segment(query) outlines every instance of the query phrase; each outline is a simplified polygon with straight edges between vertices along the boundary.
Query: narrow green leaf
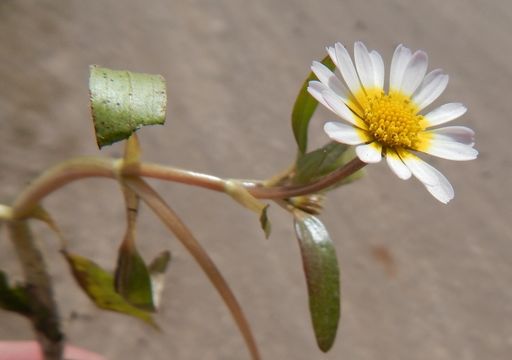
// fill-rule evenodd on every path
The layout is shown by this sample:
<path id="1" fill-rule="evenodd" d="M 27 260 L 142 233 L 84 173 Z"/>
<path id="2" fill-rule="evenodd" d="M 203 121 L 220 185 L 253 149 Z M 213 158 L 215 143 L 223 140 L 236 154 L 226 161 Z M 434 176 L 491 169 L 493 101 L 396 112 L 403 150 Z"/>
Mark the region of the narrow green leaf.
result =
<path id="1" fill-rule="evenodd" d="M 91 300 L 100 308 L 121 313 L 135 317 L 142 320 L 158 329 L 157 325 L 152 318 L 151 314 L 132 305 L 125 300 L 121 295 L 117 293 L 114 287 L 114 279 L 111 273 L 104 270 L 95 263 L 90 260 L 78 255 L 63 251 L 65 257 L 77 282 Z"/>
<path id="2" fill-rule="evenodd" d="M 340 314 L 340 276 L 335 247 L 323 223 L 316 217 L 297 210 L 294 213 L 294 225 L 297 238 L 299 242 L 308 289 L 310 311 L 314 330 L 318 346 L 322 351 L 327 352 L 333 345 L 336 335 Z"/>
<path id="3" fill-rule="evenodd" d="M 89 84 L 92 114 L 98 146 L 102 147 L 127 138 L 140 127 L 148 125 L 163 124 L 165 120 L 166 106 L 166 90 L 164 78 L 159 75 L 155 75 L 114 70 L 92 65 L 90 69 L 90 79 Z"/>
<path id="4" fill-rule="evenodd" d="M 265 234 L 265 237 L 268 238 L 271 232 L 271 224 L 267 216 L 267 210 L 269 205 L 262 202 L 250 194 L 241 184 L 236 181 L 228 180 L 225 184 L 225 192 L 229 195 L 240 204 L 248 209 L 253 211 L 259 214 L 260 224 Z"/>
<path id="5" fill-rule="evenodd" d="M 335 142 L 331 142 L 321 148 L 308 153 L 302 156 L 297 159 L 295 175 L 293 181 L 298 184 L 304 184 L 315 180 L 343 166 L 355 157 L 355 153 L 353 147 Z M 361 169 L 359 171 L 344 179 L 339 183 L 334 186 L 337 186 L 354 181 L 362 177 L 364 173 Z"/>
<path id="6" fill-rule="evenodd" d="M 24 287 L 17 285 L 13 287 L 9 286 L 6 274 L 2 271 L 0 271 L 0 308 L 10 311 L 18 313 L 25 316 L 31 316 L 32 312 L 29 301 L 27 292 L 26 292 Z"/>
<path id="7" fill-rule="evenodd" d="M 169 263 L 171 259 L 171 255 L 169 251 L 165 250 L 158 255 L 150 264 L 148 268 L 150 274 L 153 293 L 152 293 L 154 308 L 158 309 L 160 305 L 164 287 L 164 275 L 167 269 Z"/>
<path id="8" fill-rule="evenodd" d="M 308 129 L 310 120 L 318 104 L 317 100 L 315 99 L 308 93 L 307 88 L 310 81 L 317 79 L 312 71 L 304 82 L 300 91 L 296 99 L 292 113 L 292 128 L 299 150 L 299 154 L 303 154 L 307 151 L 308 133 Z M 334 71 L 335 65 L 328 55 L 321 62 L 330 69 Z"/>

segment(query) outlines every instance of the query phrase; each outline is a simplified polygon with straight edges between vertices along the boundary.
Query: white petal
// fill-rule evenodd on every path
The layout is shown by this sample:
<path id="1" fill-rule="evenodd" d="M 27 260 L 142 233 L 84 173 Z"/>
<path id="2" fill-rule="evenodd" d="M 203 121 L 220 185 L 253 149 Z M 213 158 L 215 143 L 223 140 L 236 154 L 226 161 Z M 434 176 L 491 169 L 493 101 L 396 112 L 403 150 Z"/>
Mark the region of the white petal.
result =
<path id="1" fill-rule="evenodd" d="M 324 130 L 329 137 L 330 138 L 338 142 L 350 145 L 358 145 L 367 142 L 368 140 L 367 136 L 365 136 L 365 132 L 356 128 L 352 126 L 343 124 L 338 122 L 327 122 L 324 126 Z"/>
<path id="2" fill-rule="evenodd" d="M 424 184 L 426 188 L 436 199 L 445 204 L 454 198 L 454 190 L 452 186 L 446 177 L 436 170 L 438 174 L 439 178 L 439 183 L 435 185 Z"/>
<path id="3" fill-rule="evenodd" d="M 437 174 L 437 170 L 428 164 L 418 157 L 411 153 L 405 150 L 397 150 L 398 154 L 402 160 L 407 166 L 414 176 L 419 179 L 422 183 L 430 185 L 435 185 L 439 183 L 439 180 Z"/>
<path id="4" fill-rule="evenodd" d="M 434 135 L 436 139 L 448 141 L 450 140 L 458 142 L 466 145 L 473 146 L 475 143 L 474 138 L 474 134 L 475 134 L 473 130 L 467 127 L 461 126 L 448 126 L 450 127 L 445 127 L 431 130 L 427 132 Z"/>
<path id="5" fill-rule="evenodd" d="M 381 161 L 382 155 L 382 146 L 376 142 L 371 143 L 357 146 L 355 150 L 357 155 L 362 162 L 369 163 L 377 163 Z"/>
<path id="6" fill-rule="evenodd" d="M 422 151 L 431 155 L 450 160 L 462 161 L 475 160 L 478 154 L 478 151 L 472 147 L 458 142 L 452 141 L 438 140 L 434 139 L 430 140 L 429 147 L 423 150 Z"/>
<path id="7" fill-rule="evenodd" d="M 431 194 L 439 201 L 446 204 L 454 197 L 454 190 L 450 183 L 444 175 L 436 169 L 411 153 L 401 150 L 399 154 L 401 158 L 409 168 L 414 176 L 420 180 Z"/>
<path id="8" fill-rule="evenodd" d="M 338 61 L 337 59 L 335 49 L 334 47 L 327 47 L 326 49 L 331 59 L 336 66 L 338 69 L 339 67 Z"/>
<path id="9" fill-rule="evenodd" d="M 373 65 L 374 73 L 374 81 L 377 87 L 378 87 L 383 90 L 384 86 L 384 82 L 385 72 L 383 59 L 377 51 L 374 50 L 370 52 L 370 57 L 372 61 Z"/>
<path id="10" fill-rule="evenodd" d="M 322 96 L 332 110 L 339 116 L 343 119 L 352 124 L 366 130 L 367 128 L 363 121 L 356 116 L 345 104 L 341 98 L 332 92 L 332 90 L 327 90 L 322 92 Z"/>
<path id="11" fill-rule="evenodd" d="M 318 81 L 310 81 L 307 89 L 310 94 L 318 101 L 323 105 L 330 110 L 334 112 L 334 111 L 327 103 L 322 95 L 322 92 L 325 91 L 329 90 L 327 86 Z"/>
<path id="12" fill-rule="evenodd" d="M 350 90 L 354 95 L 358 93 L 361 89 L 361 85 L 358 78 L 357 73 L 351 58 L 348 52 L 345 48 L 341 43 L 335 43 L 335 50 L 338 66 L 339 69 L 347 85 Z"/>
<path id="13" fill-rule="evenodd" d="M 438 98 L 446 88 L 447 84 L 448 84 L 449 76 L 445 74 L 443 74 L 441 69 L 437 69 L 429 73 L 424 79 L 421 85 L 416 92 L 413 97 L 413 101 L 416 103 L 420 110 L 426 107 L 431 104 L 434 100 Z"/>
<path id="14" fill-rule="evenodd" d="M 401 44 L 396 48 L 392 58 L 390 72 L 390 90 L 399 90 L 400 88 L 405 70 L 411 58 L 411 50 Z"/>
<path id="15" fill-rule="evenodd" d="M 406 180 L 410 178 L 412 174 L 408 167 L 406 166 L 395 151 L 390 149 L 387 149 L 386 156 L 386 158 L 388 165 L 395 174 L 401 179 Z"/>
<path id="16" fill-rule="evenodd" d="M 459 103 L 447 103 L 437 108 L 425 115 L 425 118 L 429 123 L 428 127 L 439 125 L 453 120 L 463 115 L 467 110 L 467 109 L 463 104 Z"/>
<path id="17" fill-rule="evenodd" d="M 355 63 L 359 77 L 363 86 L 366 88 L 373 88 L 376 86 L 374 78 L 374 74 L 373 63 L 371 59 L 368 51 L 366 47 L 362 42 L 359 41 L 354 43 L 354 55 Z"/>
<path id="18" fill-rule="evenodd" d="M 412 95 L 424 79 L 425 75 L 428 65 L 428 58 L 427 54 L 423 51 L 419 50 L 414 53 L 411 58 L 405 70 L 400 88 L 403 93 L 407 95 Z"/>
<path id="19" fill-rule="evenodd" d="M 348 91 L 342 83 L 332 71 L 320 62 L 314 61 L 311 67 L 311 69 L 322 83 L 331 89 L 346 102 L 348 102 Z"/>

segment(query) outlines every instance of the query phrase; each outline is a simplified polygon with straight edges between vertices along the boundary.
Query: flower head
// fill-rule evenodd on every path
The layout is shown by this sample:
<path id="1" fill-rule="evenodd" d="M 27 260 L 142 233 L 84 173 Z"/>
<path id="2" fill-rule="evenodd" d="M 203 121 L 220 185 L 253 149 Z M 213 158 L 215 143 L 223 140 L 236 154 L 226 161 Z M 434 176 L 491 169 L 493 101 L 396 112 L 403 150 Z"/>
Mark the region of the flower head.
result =
<path id="1" fill-rule="evenodd" d="M 454 192 L 450 182 L 436 169 L 418 157 L 415 153 L 422 152 L 442 158 L 461 161 L 475 159 L 479 153 L 474 147 L 474 132 L 469 128 L 461 126 L 435 127 L 461 117 L 466 111 L 466 107 L 460 103 L 447 103 L 423 115 L 422 111 L 441 95 L 448 83 L 448 76 L 439 69 L 434 70 L 427 74 L 428 58 L 426 53 L 420 50 L 413 53 L 401 44 L 396 48 L 391 62 L 389 84 L 387 92 L 384 87 L 384 63 L 379 53 L 374 50 L 370 52 L 362 42 L 356 42 L 354 46 L 354 63 L 345 47 L 339 43 L 327 48 L 328 54 L 341 74 L 343 81 L 321 63 L 313 61 L 312 70 L 320 81 L 310 81 L 308 89 L 309 93 L 321 103 L 348 123 L 330 122 L 325 124 L 324 129 L 328 136 L 335 141 L 356 146 L 356 154 L 365 163 L 378 163 L 384 156 L 392 171 L 401 179 L 408 179 L 413 175 L 422 182 L 430 193 L 441 202 L 446 203 L 453 198 Z"/>

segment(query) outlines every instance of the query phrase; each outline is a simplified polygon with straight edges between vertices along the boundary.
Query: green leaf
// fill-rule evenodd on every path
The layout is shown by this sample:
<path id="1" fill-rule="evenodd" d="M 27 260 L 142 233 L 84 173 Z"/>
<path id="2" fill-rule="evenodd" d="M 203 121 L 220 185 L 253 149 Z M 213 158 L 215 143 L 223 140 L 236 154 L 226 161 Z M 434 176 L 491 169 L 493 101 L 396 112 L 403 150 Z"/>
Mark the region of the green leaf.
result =
<path id="1" fill-rule="evenodd" d="M 9 286 L 6 274 L 2 271 L 0 271 L 0 307 L 6 310 L 18 313 L 25 316 L 31 316 L 32 312 L 29 300 L 28 295 L 24 287 L 17 285 L 13 287 Z"/>
<path id="2" fill-rule="evenodd" d="M 318 346 L 322 351 L 327 352 L 333 345 L 336 335 L 340 314 L 340 276 L 335 247 L 324 225 L 317 217 L 295 210 L 294 215 L 294 225 L 297 238 L 299 242 L 308 289 L 310 311 L 314 330 Z"/>
<path id="3" fill-rule="evenodd" d="M 143 126 L 165 123 L 166 103 L 166 90 L 164 78 L 159 75 L 155 75 L 114 70 L 92 65 L 90 69 L 90 77 L 89 84 L 92 114 L 98 146 L 102 147 L 127 138 L 135 131 Z"/>
<path id="4" fill-rule="evenodd" d="M 164 275 L 167 269 L 169 263 L 171 259 L 171 255 L 169 251 L 165 250 L 158 255 L 150 264 L 148 268 L 150 273 L 152 289 L 153 291 L 153 302 L 154 306 L 158 309 L 161 303 L 161 300 L 164 287 Z"/>
<path id="5" fill-rule="evenodd" d="M 119 250 L 117 267 L 115 273 L 115 290 L 127 301 L 138 308 L 148 311 L 155 311 L 155 307 L 153 303 L 153 293 L 150 275 L 147 267 L 139 253 L 132 243 L 124 241 Z"/>
<path id="6" fill-rule="evenodd" d="M 331 142 L 321 148 L 313 151 L 302 156 L 297 159 L 295 175 L 293 181 L 298 184 L 303 184 L 311 182 L 343 166 L 355 157 L 353 147 L 335 142 Z M 339 183 L 334 186 L 337 186 L 351 182 L 361 178 L 364 174 L 362 170 L 359 171 L 344 179 Z"/>
<path id="7" fill-rule="evenodd" d="M 225 192 L 229 195 L 240 204 L 248 209 L 253 211 L 259 214 L 260 224 L 265 234 L 265 237 L 268 238 L 271 232 L 271 224 L 267 216 L 267 210 L 269 205 L 262 202 L 249 193 L 243 185 L 236 181 L 232 180 L 225 181 Z"/>
<path id="8" fill-rule="evenodd" d="M 132 316 L 142 320 L 158 329 L 157 325 L 152 318 L 151 314 L 132 305 L 125 300 L 121 295 L 117 293 L 114 287 L 114 279 L 111 273 L 106 271 L 90 260 L 78 255 L 63 251 L 63 253 L 70 267 L 75 278 L 80 286 L 91 300 L 100 308 Z"/>
<path id="9" fill-rule="evenodd" d="M 317 100 L 315 99 L 308 93 L 307 88 L 310 80 L 317 80 L 317 78 L 312 71 L 305 81 L 296 99 L 292 113 L 292 128 L 299 150 L 299 154 L 303 154 L 307 151 L 308 133 L 308 129 L 310 120 L 318 104 Z M 334 71 L 335 65 L 328 55 L 321 62 L 330 69 Z"/>

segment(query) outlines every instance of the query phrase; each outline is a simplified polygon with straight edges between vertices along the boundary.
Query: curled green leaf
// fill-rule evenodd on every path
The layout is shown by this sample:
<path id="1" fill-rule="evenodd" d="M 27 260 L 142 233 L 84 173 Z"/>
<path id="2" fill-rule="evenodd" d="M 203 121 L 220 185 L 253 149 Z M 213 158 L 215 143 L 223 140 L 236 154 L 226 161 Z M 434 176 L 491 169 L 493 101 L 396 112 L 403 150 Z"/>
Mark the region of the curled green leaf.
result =
<path id="1" fill-rule="evenodd" d="M 93 65 L 90 68 L 90 79 L 89 84 L 92 114 L 98 146 L 102 147 L 127 138 L 135 131 L 143 126 L 165 123 L 166 104 L 167 100 L 165 82 L 161 75 L 156 75 L 114 70 Z"/>
<path id="2" fill-rule="evenodd" d="M 304 82 L 296 99 L 292 113 L 292 128 L 299 150 L 299 154 L 303 154 L 307 151 L 308 135 L 308 129 L 310 120 L 314 113 L 318 104 L 317 100 L 310 95 L 307 90 L 310 81 L 317 79 L 313 72 L 311 72 Z M 328 55 L 321 62 L 330 69 L 332 70 L 336 67 Z"/>
<path id="3" fill-rule="evenodd" d="M 340 314 L 340 276 L 335 247 L 324 225 L 317 217 L 316 217 L 295 209 L 294 214 L 294 225 L 297 238 L 299 242 L 308 291 L 310 312 L 314 331 L 318 346 L 322 351 L 327 352 L 333 345 L 336 335 Z"/>

